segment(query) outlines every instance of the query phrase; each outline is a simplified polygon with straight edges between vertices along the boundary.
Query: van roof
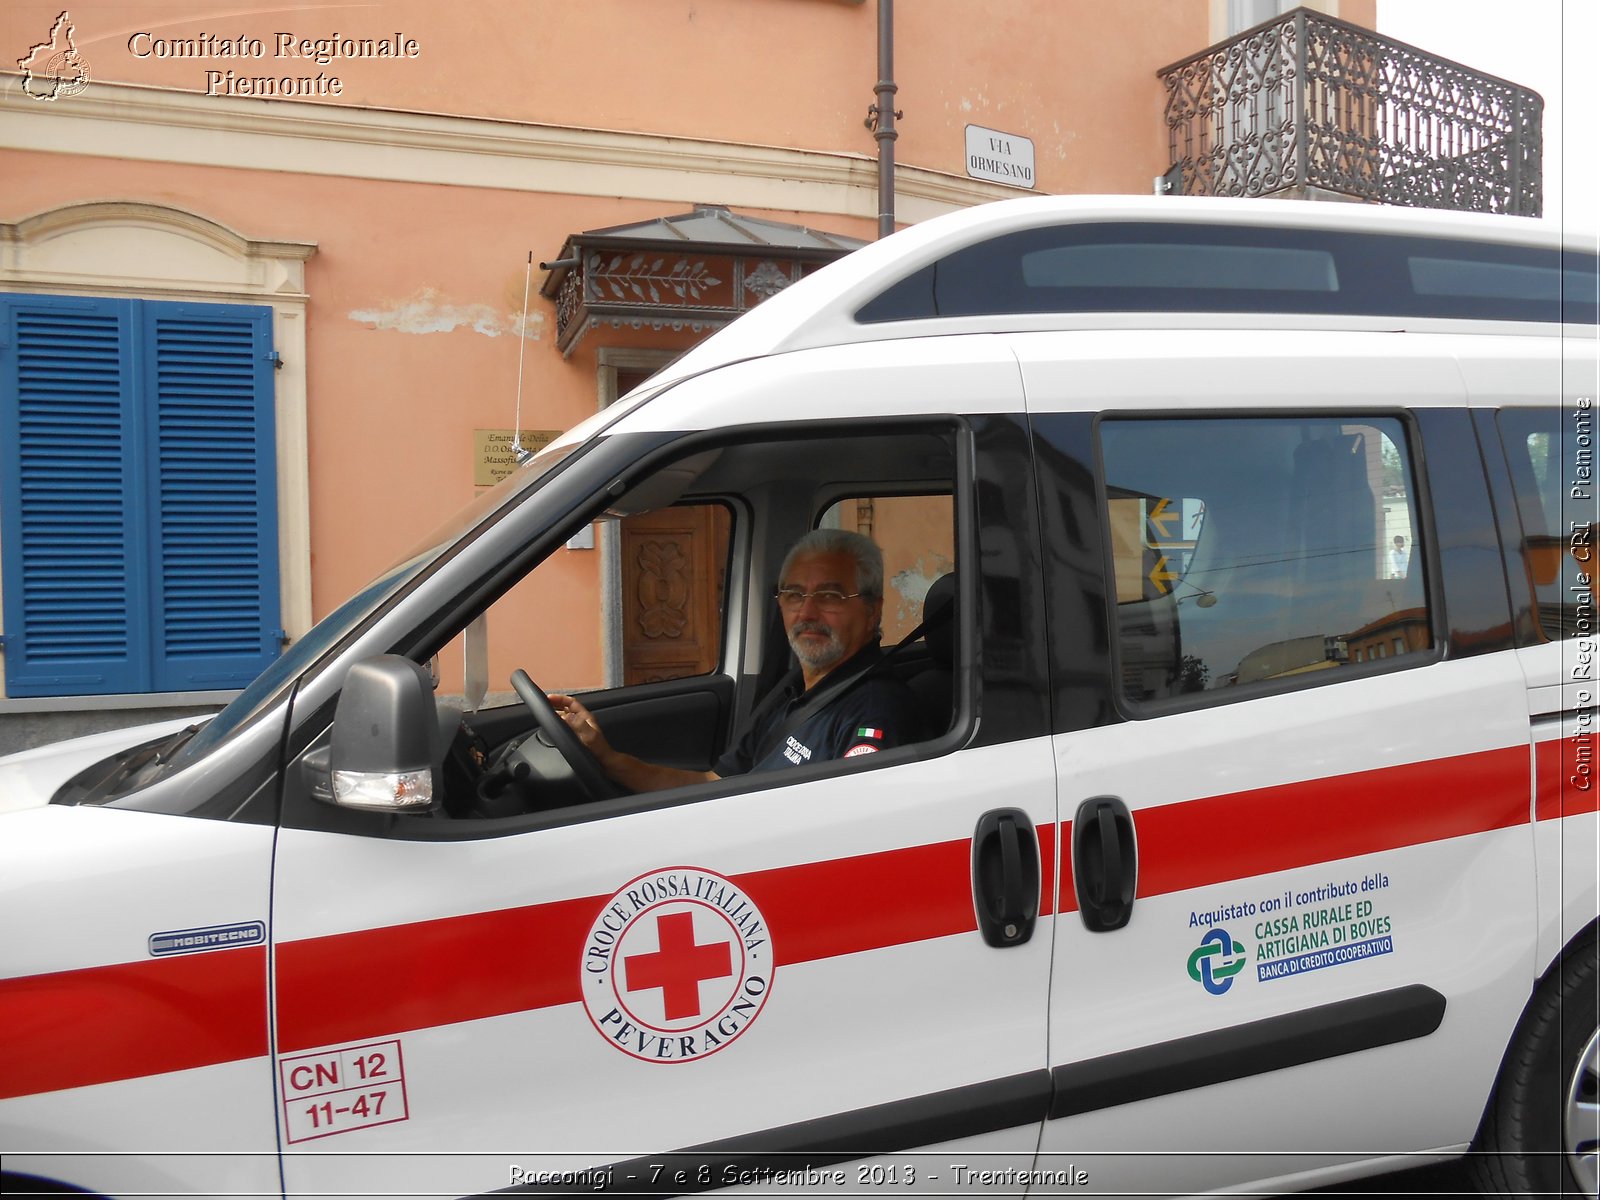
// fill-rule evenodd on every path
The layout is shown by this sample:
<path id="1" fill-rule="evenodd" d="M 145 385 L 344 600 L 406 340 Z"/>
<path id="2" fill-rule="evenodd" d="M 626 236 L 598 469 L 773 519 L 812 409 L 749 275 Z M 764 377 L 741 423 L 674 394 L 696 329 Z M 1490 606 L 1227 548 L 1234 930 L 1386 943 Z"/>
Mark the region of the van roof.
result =
<path id="1" fill-rule="evenodd" d="M 652 380 L 653 385 L 738 360 L 798 349 L 910 336 L 1094 327 L 1086 313 L 1137 313 L 1136 325 L 1193 325 L 1195 316 L 1224 314 L 1223 325 L 1274 323 L 1285 314 L 1304 314 L 1293 325 L 1354 328 L 1396 328 L 1395 317 L 1508 319 L 1494 308 L 1452 310 L 1441 302 L 1451 288 L 1449 273 L 1440 276 L 1440 311 L 1378 312 L 1352 305 L 1359 290 L 1349 268 L 1311 312 L 1260 288 L 1229 289 L 1210 280 L 1167 296 L 1156 309 L 1122 297 L 1114 307 L 1095 303 L 1093 288 L 1060 307 L 1049 297 L 1065 289 L 1040 288 L 1022 304 L 987 310 L 979 296 L 1004 290 L 1004 284 L 973 283 L 955 315 L 932 311 L 861 317 L 862 309 L 895 285 L 950 259 L 957 264 L 948 275 L 993 274 L 997 258 L 1008 257 L 1016 243 L 1001 240 L 1033 231 L 1077 231 L 1071 269 L 1109 272 L 1107 253 L 1146 236 L 1169 246 L 1209 237 L 1201 227 L 1221 227 L 1233 241 L 1285 246 L 1283 265 L 1302 274 L 1313 266 L 1305 256 L 1342 240 L 1347 246 L 1395 236 L 1482 248 L 1492 266 L 1501 265 L 1508 296 L 1530 289 L 1523 264 L 1529 251 L 1553 265 L 1557 290 L 1564 264 L 1577 263 L 1576 281 L 1568 268 L 1567 292 L 1594 305 L 1592 277 L 1596 237 L 1562 234 L 1558 227 L 1536 219 L 1346 203 L 1169 197 L 1067 196 L 1021 198 L 973 207 L 927 221 L 870 244 L 789 287 L 698 346 Z M 1189 256 L 1191 271 L 1217 266 L 1215 252 Z M 1085 231 L 1086 226 L 1117 226 L 1116 235 Z M 979 246 L 965 260 L 951 256 Z M 1397 291 L 1386 282 L 1381 295 Z"/>

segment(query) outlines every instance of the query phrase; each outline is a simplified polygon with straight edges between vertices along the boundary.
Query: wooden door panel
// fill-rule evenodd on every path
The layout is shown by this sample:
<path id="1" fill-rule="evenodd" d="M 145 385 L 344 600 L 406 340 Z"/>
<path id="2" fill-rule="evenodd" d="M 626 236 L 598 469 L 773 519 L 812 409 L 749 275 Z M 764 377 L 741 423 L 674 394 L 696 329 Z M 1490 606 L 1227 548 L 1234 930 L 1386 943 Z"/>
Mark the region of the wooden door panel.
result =
<path id="1" fill-rule="evenodd" d="M 675 507 L 623 519 L 621 526 L 622 558 L 623 677 L 624 686 L 708 673 L 716 668 L 720 658 L 724 585 L 730 524 L 726 507 L 710 504 Z"/>

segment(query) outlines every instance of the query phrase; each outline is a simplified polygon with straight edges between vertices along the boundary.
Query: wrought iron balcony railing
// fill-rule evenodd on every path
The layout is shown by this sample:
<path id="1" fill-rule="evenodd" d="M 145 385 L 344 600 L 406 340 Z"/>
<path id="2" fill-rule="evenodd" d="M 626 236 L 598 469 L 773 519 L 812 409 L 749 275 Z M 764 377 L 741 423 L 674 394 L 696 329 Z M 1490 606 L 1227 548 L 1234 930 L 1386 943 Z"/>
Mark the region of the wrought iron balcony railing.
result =
<path id="1" fill-rule="evenodd" d="M 1301 7 L 1157 72 L 1165 84 L 1171 163 L 1181 171 L 1181 192 L 1193 195 L 1245 196 L 1334 194 L 1388 204 L 1537 216 L 1541 214 L 1541 98 L 1536 92 L 1339 20 Z"/>

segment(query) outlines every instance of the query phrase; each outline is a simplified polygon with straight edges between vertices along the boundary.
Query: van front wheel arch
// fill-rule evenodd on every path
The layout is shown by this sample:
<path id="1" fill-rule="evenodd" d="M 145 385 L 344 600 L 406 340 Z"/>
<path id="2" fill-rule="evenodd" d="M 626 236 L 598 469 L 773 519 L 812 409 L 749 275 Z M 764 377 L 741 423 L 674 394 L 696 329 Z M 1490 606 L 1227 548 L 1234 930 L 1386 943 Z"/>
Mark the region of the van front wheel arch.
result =
<path id="1" fill-rule="evenodd" d="M 1597 1195 L 1597 1154 L 1600 1150 L 1600 983 L 1595 938 L 1592 933 L 1571 949 L 1537 991 L 1507 1056 L 1481 1129 L 1471 1164 L 1475 1183 L 1488 1194 Z"/>

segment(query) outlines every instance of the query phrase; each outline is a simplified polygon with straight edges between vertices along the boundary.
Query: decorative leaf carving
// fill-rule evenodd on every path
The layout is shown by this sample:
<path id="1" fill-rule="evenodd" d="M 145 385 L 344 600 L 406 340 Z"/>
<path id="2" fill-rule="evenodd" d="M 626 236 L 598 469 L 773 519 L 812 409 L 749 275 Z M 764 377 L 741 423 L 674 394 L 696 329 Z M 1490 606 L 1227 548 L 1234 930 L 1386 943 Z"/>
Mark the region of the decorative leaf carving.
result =
<path id="1" fill-rule="evenodd" d="M 637 254 L 623 264 L 624 255 L 617 255 L 602 269 L 597 271 L 597 281 L 614 299 L 625 300 L 631 297 L 642 302 L 663 303 L 663 293 L 669 291 L 683 302 L 702 300 L 706 291 L 721 284 L 722 280 L 710 274 L 704 261 L 693 262 L 679 258 L 668 268 L 664 257 L 648 262 L 643 254 Z"/>

